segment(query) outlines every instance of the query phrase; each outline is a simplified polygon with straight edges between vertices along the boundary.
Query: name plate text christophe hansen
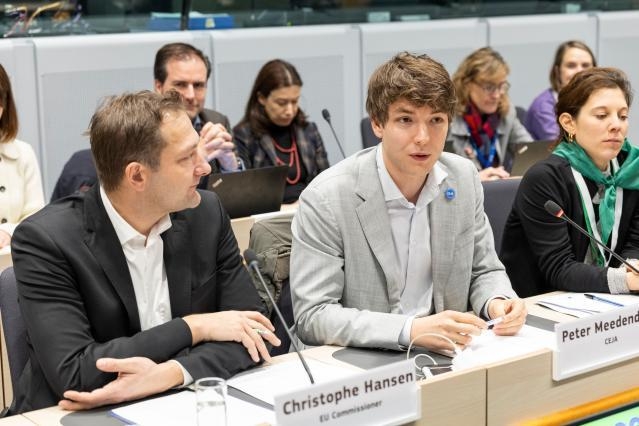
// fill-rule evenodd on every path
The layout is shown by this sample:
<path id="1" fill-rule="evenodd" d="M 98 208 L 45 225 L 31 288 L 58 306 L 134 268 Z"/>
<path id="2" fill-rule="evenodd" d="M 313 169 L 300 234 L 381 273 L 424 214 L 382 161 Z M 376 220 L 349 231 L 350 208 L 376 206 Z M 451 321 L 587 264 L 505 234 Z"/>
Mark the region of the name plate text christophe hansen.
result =
<path id="1" fill-rule="evenodd" d="M 281 426 L 311 424 L 344 425 L 372 425 L 376 424 L 395 425 L 403 424 L 420 418 L 421 412 L 420 389 L 416 382 L 415 368 L 412 359 L 366 371 L 338 380 L 326 383 L 311 385 L 303 389 L 276 396 L 274 405 L 277 424 Z"/>
<path id="2" fill-rule="evenodd" d="M 557 337 L 557 350 L 553 355 L 553 380 L 560 380 L 639 356 L 639 306 L 634 305 L 621 308 L 584 318 L 556 325 L 555 330 Z"/>

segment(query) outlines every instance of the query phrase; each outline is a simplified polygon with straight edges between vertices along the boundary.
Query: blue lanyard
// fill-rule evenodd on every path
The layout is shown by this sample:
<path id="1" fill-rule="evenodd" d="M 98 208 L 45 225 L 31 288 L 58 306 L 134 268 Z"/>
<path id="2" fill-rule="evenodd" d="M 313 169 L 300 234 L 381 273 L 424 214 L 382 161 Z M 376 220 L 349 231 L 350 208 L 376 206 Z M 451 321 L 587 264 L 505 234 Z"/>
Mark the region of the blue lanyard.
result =
<path id="1" fill-rule="evenodd" d="M 471 145 L 473 146 L 476 156 L 482 167 L 482 169 L 489 167 L 492 167 L 495 158 L 496 152 L 496 144 L 497 132 L 495 132 L 488 145 L 484 143 L 481 151 L 471 136 L 470 139 Z M 470 134 L 470 129 L 467 124 L 469 131 Z M 481 152 L 483 151 L 489 151 L 487 152 Z"/>

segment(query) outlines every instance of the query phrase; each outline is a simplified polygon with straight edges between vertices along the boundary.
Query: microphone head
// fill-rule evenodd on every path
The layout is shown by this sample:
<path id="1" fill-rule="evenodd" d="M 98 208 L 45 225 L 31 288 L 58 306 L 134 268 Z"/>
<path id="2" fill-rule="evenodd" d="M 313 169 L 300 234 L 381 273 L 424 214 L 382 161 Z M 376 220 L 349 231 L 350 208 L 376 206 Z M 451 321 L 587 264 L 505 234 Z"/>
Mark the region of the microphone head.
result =
<path id="1" fill-rule="evenodd" d="M 327 109 L 323 109 L 321 112 L 324 119 L 328 122 L 331 120 L 330 113 Z"/>
<path id="2" fill-rule="evenodd" d="M 249 248 L 244 251 L 243 256 L 244 259 L 247 264 L 247 265 L 251 265 L 254 261 L 256 265 L 260 263 L 259 262 L 256 253 L 251 249 Z"/>
<path id="3" fill-rule="evenodd" d="M 564 214 L 563 210 L 558 204 L 551 200 L 549 200 L 545 202 L 544 207 L 547 212 L 554 216 L 558 218 L 561 218 Z"/>

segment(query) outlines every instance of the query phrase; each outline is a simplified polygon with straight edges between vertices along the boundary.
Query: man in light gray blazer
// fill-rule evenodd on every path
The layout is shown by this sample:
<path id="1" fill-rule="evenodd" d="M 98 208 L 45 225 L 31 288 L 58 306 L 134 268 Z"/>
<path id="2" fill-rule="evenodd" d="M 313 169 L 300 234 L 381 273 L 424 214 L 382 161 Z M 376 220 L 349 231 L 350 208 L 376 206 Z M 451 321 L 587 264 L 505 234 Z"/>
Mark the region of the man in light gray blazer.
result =
<path id="1" fill-rule="evenodd" d="M 455 102 L 454 85 L 442 65 L 428 57 L 401 53 L 378 68 L 369 81 L 367 107 L 375 134 L 383 140 L 378 146 L 359 152 L 320 174 L 301 195 L 299 209 L 292 224 L 291 288 L 298 335 L 304 343 L 313 345 L 326 344 L 401 349 L 411 342 L 432 349 L 462 348 L 487 326 L 484 319 L 503 317 L 493 330 L 500 335 L 515 334 L 525 322 L 526 308 L 511 287 L 503 266 L 495 253 L 492 232 L 484 212 L 482 188 L 476 168 L 468 159 L 442 152 Z M 472 308 L 477 315 L 465 312 Z"/>

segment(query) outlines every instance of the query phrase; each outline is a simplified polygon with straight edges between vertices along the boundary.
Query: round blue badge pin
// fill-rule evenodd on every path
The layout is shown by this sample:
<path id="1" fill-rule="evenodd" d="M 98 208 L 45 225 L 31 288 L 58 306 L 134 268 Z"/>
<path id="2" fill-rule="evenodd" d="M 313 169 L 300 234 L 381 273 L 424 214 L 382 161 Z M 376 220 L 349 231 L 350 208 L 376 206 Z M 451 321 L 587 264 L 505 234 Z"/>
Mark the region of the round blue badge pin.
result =
<path id="1" fill-rule="evenodd" d="M 445 198 L 450 201 L 454 199 L 456 194 L 454 189 L 450 188 L 447 188 L 445 192 Z"/>

